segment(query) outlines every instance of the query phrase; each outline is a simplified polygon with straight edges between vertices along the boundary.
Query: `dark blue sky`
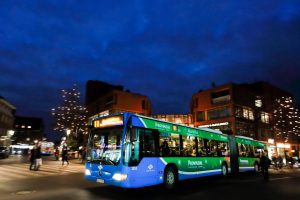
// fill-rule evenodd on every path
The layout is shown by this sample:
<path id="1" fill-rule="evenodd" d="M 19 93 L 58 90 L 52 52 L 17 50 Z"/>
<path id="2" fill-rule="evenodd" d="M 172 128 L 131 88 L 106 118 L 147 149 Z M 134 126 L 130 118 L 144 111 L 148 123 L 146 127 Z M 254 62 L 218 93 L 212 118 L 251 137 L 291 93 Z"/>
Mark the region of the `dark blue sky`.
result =
<path id="1" fill-rule="evenodd" d="M 82 94 L 87 80 L 101 80 L 116 84 L 121 84 L 132 91 L 148 95 L 152 102 L 154 113 L 183 113 L 188 112 L 191 95 L 201 89 L 209 88 L 213 81 L 218 85 L 230 82 L 240 83 L 261 80 L 268 81 L 294 94 L 297 102 L 300 102 L 300 0 L 269 1 L 253 0 L 234 0 L 230 1 L 210 0 L 188 0 L 112 1 L 79 1 L 64 0 L 22 1 L 0 0 L 0 94 L 17 107 L 17 115 L 43 117 L 47 125 L 50 118 L 49 110 L 60 102 L 60 89 L 66 89 L 77 83 Z"/>

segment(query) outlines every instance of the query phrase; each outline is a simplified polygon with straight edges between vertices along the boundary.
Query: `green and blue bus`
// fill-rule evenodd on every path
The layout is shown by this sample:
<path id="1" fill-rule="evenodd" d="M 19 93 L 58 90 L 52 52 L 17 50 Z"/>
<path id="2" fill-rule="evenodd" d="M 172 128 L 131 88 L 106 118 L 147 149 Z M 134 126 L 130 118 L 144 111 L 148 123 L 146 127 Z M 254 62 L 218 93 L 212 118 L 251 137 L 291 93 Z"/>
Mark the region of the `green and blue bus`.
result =
<path id="1" fill-rule="evenodd" d="M 91 181 L 127 188 L 136 188 L 164 183 L 167 188 L 173 188 L 177 181 L 193 178 L 215 175 L 221 175 L 226 176 L 229 172 L 251 170 L 258 170 L 259 162 L 259 153 L 266 150 L 266 145 L 250 138 L 229 136 L 220 131 L 204 128 L 195 128 L 167 122 L 131 113 L 122 113 L 98 118 L 93 120 L 87 147 L 87 159 L 85 171 L 85 178 Z"/>

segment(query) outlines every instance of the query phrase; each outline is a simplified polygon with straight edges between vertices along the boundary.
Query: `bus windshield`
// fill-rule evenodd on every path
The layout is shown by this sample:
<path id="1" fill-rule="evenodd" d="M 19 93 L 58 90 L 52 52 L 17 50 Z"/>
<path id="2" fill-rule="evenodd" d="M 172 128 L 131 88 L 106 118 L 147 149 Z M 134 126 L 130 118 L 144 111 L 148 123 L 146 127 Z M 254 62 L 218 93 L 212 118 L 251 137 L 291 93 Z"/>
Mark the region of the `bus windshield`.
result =
<path id="1" fill-rule="evenodd" d="M 103 164 L 108 165 L 116 165 L 119 163 L 121 154 L 121 142 L 123 127 L 121 126 L 117 126 L 119 127 L 114 127 L 102 129 L 94 129 L 91 133 L 90 137 L 89 137 L 87 153 L 87 160 L 93 163 Z"/>

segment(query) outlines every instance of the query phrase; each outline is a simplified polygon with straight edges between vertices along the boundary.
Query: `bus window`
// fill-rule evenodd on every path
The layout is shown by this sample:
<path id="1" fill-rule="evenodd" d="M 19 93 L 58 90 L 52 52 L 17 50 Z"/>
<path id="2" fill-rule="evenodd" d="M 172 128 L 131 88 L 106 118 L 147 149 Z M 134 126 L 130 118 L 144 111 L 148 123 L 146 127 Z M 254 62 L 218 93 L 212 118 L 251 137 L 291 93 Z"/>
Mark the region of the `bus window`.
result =
<path id="1" fill-rule="evenodd" d="M 206 147 L 205 146 L 204 139 L 202 138 L 198 138 L 198 156 L 203 157 L 207 156 Z"/>
<path id="2" fill-rule="evenodd" d="M 183 151 L 182 155 L 185 156 L 196 156 L 196 138 L 192 136 L 182 136 L 183 146 Z"/>
<path id="3" fill-rule="evenodd" d="M 208 156 L 215 157 L 217 157 L 218 153 L 217 155 L 217 151 L 218 149 L 217 148 L 218 144 L 217 146 L 217 141 L 213 140 L 208 140 L 207 143 L 207 150 Z"/>
<path id="4" fill-rule="evenodd" d="M 138 131 L 139 136 L 140 140 L 140 153 L 142 157 L 148 157 L 157 156 L 157 146 L 155 140 L 156 135 L 158 135 L 154 131 L 146 129 L 137 129 Z"/>
<path id="5" fill-rule="evenodd" d="M 180 138 L 178 134 L 172 134 L 171 132 L 169 140 L 170 156 L 180 156 Z"/>
<path id="6" fill-rule="evenodd" d="M 170 149 L 169 145 L 170 141 L 169 143 L 170 135 L 167 133 L 162 133 L 162 131 L 159 135 L 159 155 L 164 157 L 169 156 L 170 156 Z"/>
<path id="7" fill-rule="evenodd" d="M 220 157 L 229 156 L 229 151 L 228 142 L 226 142 L 218 141 L 218 156 Z"/>
<path id="8" fill-rule="evenodd" d="M 124 146 L 124 164 L 130 166 L 135 166 L 138 164 L 139 160 L 139 141 L 138 136 L 136 133 L 136 129 L 127 129 Z"/>
<path id="9" fill-rule="evenodd" d="M 262 147 L 254 146 L 253 149 L 254 147 L 253 151 L 254 157 L 255 157 L 259 158 L 262 152 L 268 152 L 263 150 L 265 149 Z"/>
<path id="10" fill-rule="evenodd" d="M 238 143 L 238 149 L 240 158 L 241 157 L 253 157 L 252 149 L 250 145 L 242 144 Z"/>
<path id="11" fill-rule="evenodd" d="M 127 131 L 125 139 L 124 148 L 124 164 L 130 166 L 136 166 L 141 161 L 143 157 L 150 157 L 157 156 L 158 154 L 156 141 L 158 141 L 158 135 L 156 131 L 145 129 L 135 129 L 137 128 L 130 129 L 130 127 Z"/>

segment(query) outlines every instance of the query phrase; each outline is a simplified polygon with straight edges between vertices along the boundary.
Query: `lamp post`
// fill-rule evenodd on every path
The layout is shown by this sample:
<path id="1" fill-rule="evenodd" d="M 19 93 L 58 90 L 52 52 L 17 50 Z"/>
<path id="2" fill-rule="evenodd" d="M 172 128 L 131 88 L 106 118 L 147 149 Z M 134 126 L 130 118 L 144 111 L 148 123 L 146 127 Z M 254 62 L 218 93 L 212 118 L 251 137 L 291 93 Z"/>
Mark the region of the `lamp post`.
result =
<path id="1" fill-rule="evenodd" d="M 66 129 L 66 144 L 69 145 L 70 145 L 70 140 L 69 136 L 71 132 L 71 130 L 70 129 Z"/>

